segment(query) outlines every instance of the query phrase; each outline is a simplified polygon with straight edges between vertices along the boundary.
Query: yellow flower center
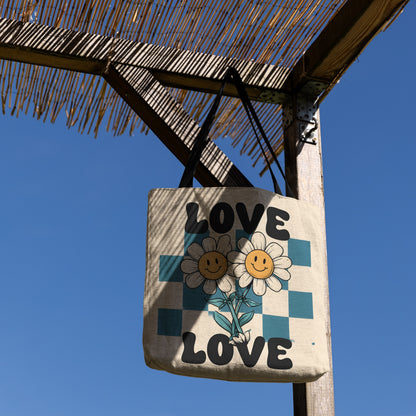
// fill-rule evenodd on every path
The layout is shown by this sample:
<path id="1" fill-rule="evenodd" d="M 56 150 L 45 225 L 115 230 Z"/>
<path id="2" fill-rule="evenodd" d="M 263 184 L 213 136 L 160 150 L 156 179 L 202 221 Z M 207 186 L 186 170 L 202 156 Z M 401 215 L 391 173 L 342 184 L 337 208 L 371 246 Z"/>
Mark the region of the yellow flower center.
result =
<path id="1" fill-rule="evenodd" d="M 222 254 L 215 251 L 204 253 L 199 260 L 198 267 L 199 271 L 204 278 L 211 280 L 216 280 L 222 277 L 226 273 L 228 264 L 226 257 Z"/>
<path id="2" fill-rule="evenodd" d="M 271 276 L 274 270 L 274 266 L 273 261 L 270 255 L 264 251 L 259 249 L 251 251 L 246 257 L 245 262 L 246 268 L 249 274 L 255 278 L 260 279 L 265 279 Z"/>

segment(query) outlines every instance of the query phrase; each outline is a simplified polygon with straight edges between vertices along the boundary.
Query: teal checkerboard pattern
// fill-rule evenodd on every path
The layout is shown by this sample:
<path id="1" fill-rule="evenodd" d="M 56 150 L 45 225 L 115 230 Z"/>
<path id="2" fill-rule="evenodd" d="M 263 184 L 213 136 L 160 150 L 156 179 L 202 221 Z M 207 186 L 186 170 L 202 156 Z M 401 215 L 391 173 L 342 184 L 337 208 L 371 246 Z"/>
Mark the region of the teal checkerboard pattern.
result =
<path id="1" fill-rule="evenodd" d="M 289 316 L 295 318 L 309 319 L 313 319 L 313 312 L 312 293 L 304 292 L 293 291 L 289 291 Z"/>
<path id="2" fill-rule="evenodd" d="M 192 234 L 185 232 L 184 241 L 184 253 L 187 254 L 187 250 L 190 245 L 195 242 L 201 245 L 201 244 L 203 240 L 204 239 L 209 236 L 209 233 L 208 232 L 203 234 Z"/>
<path id="3" fill-rule="evenodd" d="M 292 260 L 292 264 L 300 266 L 311 267 L 311 249 L 309 241 L 294 239 L 289 239 L 288 244 L 288 255 Z"/>
<path id="4" fill-rule="evenodd" d="M 289 317 L 284 317 L 264 314 L 263 317 L 263 336 L 267 342 L 271 338 L 281 338 L 290 339 L 289 324 Z"/>
<path id="5" fill-rule="evenodd" d="M 184 282 L 184 277 L 179 265 L 185 256 L 175 256 L 161 255 L 159 261 L 159 281 L 166 284 L 182 282 L 183 286 L 182 304 L 173 309 L 160 308 L 158 312 L 158 335 L 173 336 L 182 336 L 182 317 L 183 311 L 199 311 L 203 313 L 209 311 L 209 299 L 223 296 L 219 290 L 213 295 L 208 295 L 202 290 L 202 286 L 191 290 Z M 251 288 L 246 297 L 257 302 L 258 306 L 252 308 L 242 304 L 240 314 L 252 311 L 256 314 L 262 315 L 263 337 L 267 340 L 274 337 L 290 339 L 290 318 L 305 319 L 313 319 L 313 294 L 309 292 L 290 291 L 290 281 L 281 281 L 283 291 L 287 291 L 288 297 L 288 311 L 287 316 L 276 316 L 263 313 L 263 298 L 254 294 Z M 288 255 L 291 259 L 294 266 L 311 267 L 311 252 L 310 241 L 291 239 L 288 242 Z M 201 235 L 189 234 L 185 232 L 184 239 L 184 255 L 187 255 L 187 249 L 194 242 L 201 244 L 203 239 L 207 237 L 208 233 Z M 236 230 L 236 241 L 243 237 L 249 238 L 252 236 L 241 230 Z M 241 295 L 243 291 L 236 282 L 236 292 Z"/>
<path id="6" fill-rule="evenodd" d="M 202 285 L 194 289 L 189 288 L 184 282 L 183 287 L 183 309 L 186 310 L 204 311 L 208 311 L 208 299 L 216 295 L 208 295 L 202 290 Z"/>
<path id="7" fill-rule="evenodd" d="M 170 282 L 183 282 L 183 273 L 180 268 L 181 261 L 183 260 L 183 256 L 175 256 L 161 255 L 159 259 L 159 281 Z"/>
<path id="8" fill-rule="evenodd" d="M 158 335 L 173 336 L 181 336 L 182 328 L 182 310 L 175 309 L 171 309 L 159 308 L 158 313 Z"/>

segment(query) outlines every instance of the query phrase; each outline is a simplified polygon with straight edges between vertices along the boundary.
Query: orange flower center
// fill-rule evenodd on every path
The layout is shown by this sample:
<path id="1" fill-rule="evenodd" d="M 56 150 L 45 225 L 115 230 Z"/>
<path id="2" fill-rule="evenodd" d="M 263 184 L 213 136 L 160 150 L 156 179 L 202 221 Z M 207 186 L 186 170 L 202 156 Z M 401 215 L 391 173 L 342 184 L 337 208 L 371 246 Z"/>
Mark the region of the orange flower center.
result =
<path id="1" fill-rule="evenodd" d="M 264 251 L 256 249 L 252 251 L 246 256 L 245 263 L 246 268 L 249 274 L 255 278 L 260 279 L 265 279 L 271 276 L 274 270 L 274 266 L 273 261 L 270 255 Z"/>
<path id="2" fill-rule="evenodd" d="M 215 251 L 204 253 L 199 260 L 198 267 L 199 271 L 204 278 L 211 280 L 216 280 L 224 276 L 227 270 L 228 263 L 226 257 L 222 254 Z"/>

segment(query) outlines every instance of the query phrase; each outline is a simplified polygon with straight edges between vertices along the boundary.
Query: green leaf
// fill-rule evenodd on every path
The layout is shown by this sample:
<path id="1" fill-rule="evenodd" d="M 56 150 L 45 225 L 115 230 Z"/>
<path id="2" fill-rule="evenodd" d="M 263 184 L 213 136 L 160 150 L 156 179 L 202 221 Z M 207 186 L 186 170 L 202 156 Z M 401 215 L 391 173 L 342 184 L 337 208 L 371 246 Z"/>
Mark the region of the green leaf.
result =
<path id="1" fill-rule="evenodd" d="M 254 307 L 262 305 L 260 304 L 262 303 L 258 303 L 248 298 L 247 297 L 244 301 L 244 302 L 247 306 Z"/>
<path id="2" fill-rule="evenodd" d="M 232 301 L 235 299 L 236 295 L 236 294 L 234 291 L 231 295 L 230 293 L 229 299 Z"/>
<path id="3" fill-rule="evenodd" d="M 253 310 L 252 312 L 246 313 L 242 315 L 239 319 L 240 326 L 242 326 L 250 322 L 254 315 L 254 314 Z"/>
<path id="4" fill-rule="evenodd" d="M 231 326 L 231 322 L 224 316 L 218 312 L 214 311 L 214 319 L 217 323 L 220 326 L 227 331 L 231 333 L 232 333 Z"/>
<path id="5" fill-rule="evenodd" d="M 220 310 L 226 304 L 225 300 L 220 298 L 216 298 L 212 299 L 207 299 L 208 303 L 213 304 L 211 305 L 217 306 Z"/>
<path id="6" fill-rule="evenodd" d="M 238 335 L 238 331 L 234 320 L 232 322 L 232 328 L 231 333 L 232 337 L 233 337 Z"/>

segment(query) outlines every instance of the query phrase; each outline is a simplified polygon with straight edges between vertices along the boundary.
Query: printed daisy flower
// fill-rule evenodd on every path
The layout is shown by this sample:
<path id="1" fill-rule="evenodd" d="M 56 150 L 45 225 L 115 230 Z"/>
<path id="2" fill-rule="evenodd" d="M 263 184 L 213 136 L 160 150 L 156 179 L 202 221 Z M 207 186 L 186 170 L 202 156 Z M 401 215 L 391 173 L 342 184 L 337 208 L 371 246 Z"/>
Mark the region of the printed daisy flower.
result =
<path id="1" fill-rule="evenodd" d="M 192 243 L 188 248 L 188 254 L 181 263 L 181 269 L 185 275 L 185 281 L 188 287 L 195 288 L 204 283 L 203 288 L 204 292 L 208 294 L 215 294 L 217 287 L 223 292 L 229 292 L 232 288 L 232 279 L 228 273 L 228 266 L 227 255 L 231 250 L 231 244 L 229 235 L 224 235 L 219 238 L 217 243 L 214 238 L 210 237 L 205 238 L 202 242 L 202 246 L 197 243 Z"/>
<path id="2" fill-rule="evenodd" d="M 231 251 L 228 255 L 228 260 L 232 263 L 232 267 L 234 274 L 239 280 L 240 287 L 246 287 L 253 282 L 253 290 L 256 295 L 261 296 L 265 294 L 267 287 L 276 292 L 281 291 L 282 285 L 279 279 L 287 281 L 291 276 L 287 269 L 292 265 L 290 257 L 282 256 L 284 250 L 279 244 L 272 242 L 266 246 L 266 240 L 263 234 L 259 232 L 255 232 L 252 236 L 250 241 L 246 238 L 241 238 L 238 242 L 238 247 L 240 251 Z"/>
<path id="3" fill-rule="evenodd" d="M 250 340 L 250 330 L 243 333 L 239 333 L 238 336 L 233 337 L 229 342 L 229 344 L 234 345 L 245 343 L 248 343 Z"/>

